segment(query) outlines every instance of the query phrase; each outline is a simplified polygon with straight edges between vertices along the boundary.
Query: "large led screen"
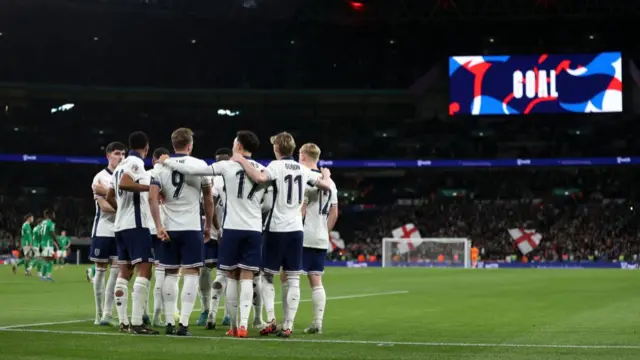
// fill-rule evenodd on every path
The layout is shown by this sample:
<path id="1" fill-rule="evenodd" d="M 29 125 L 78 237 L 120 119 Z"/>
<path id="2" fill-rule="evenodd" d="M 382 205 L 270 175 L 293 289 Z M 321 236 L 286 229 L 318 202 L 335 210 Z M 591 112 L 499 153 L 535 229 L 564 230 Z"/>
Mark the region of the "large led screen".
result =
<path id="1" fill-rule="evenodd" d="M 449 108 L 449 115 L 502 115 L 544 113 L 622 112 L 622 93 L 621 52 L 604 52 L 596 54 L 573 54 L 565 55 L 555 54 L 491 56 L 454 56 L 449 58 L 450 99 Z"/>

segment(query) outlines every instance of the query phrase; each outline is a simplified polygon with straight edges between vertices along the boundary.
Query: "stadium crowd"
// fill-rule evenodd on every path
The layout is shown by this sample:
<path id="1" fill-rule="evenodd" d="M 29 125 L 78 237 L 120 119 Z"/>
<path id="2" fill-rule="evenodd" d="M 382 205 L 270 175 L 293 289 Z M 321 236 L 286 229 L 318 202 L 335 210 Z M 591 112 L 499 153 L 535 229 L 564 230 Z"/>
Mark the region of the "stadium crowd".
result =
<path id="1" fill-rule="evenodd" d="M 345 172 L 334 169 L 335 178 L 344 184 L 340 199 L 340 219 L 337 228 L 346 244 L 344 251 L 337 251 L 329 256 L 333 259 L 357 259 L 360 255 L 380 257 L 382 252 L 382 238 L 391 236 L 391 231 L 408 223 L 415 223 L 423 237 L 469 237 L 480 250 L 483 259 L 501 260 L 517 252 L 506 229 L 517 227 L 535 229 L 544 237 L 541 245 L 531 256 L 540 260 L 615 260 L 636 258 L 640 252 L 640 221 L 635 202 L 638 191 L 638 182 L 632 168 L 574 168 L 565 170 L 540 169 L 534 170 L 431 171 L 427 170 L 409 171 L 400 178 L 368 178 L 357 181 L 348 178 Z M 89 235 L 94 212 L 91 197 L 72 192 L 60 197 L 49 194 L 26 194 L 20 197 L 1 197 L 0 226 L 5 251 L 11 247 L 13 238 L 17 243 L 23 215 L 29 211 L 36 213 L 52 203 L 61 229 L 66 229 L 73 236 L 85 237 Z M 91 173 L 91 166 L 83 167 Z"/>

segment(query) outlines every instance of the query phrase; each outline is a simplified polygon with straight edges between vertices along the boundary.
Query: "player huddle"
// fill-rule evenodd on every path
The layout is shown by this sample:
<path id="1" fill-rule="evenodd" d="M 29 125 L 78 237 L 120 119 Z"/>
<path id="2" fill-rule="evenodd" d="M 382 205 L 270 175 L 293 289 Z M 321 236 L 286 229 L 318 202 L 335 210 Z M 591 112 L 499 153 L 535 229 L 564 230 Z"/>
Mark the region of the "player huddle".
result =
<path id="1" fill-rule="evenodd" d="M 285 338 L 291 335 L 300 299 L 300 274 L 307 273 L 312 288 L 313 324 L 304 332 L 321 333 L 326 296 L 321 280 L 330 233 L 337 219 L 337 190 L 327 169 L 318 170 L 317 164 L 321 150 L 314 144 L 305 144 L 299 150 L 299 162 L 292 158 L 296 147 L 293 137 L 285 131 L 270 138 L 276 159 L 265 167 L 251 158 L 260 145 L 258 137 L 250 131 L 238 131 L 232 149 L 221 149 L 216 152 L 216 162 L 210 165 L 190 155 L 194 145 L 192 131 L 182 127 L 171 134 L 173 153 L 161 148 L 153 152 L 153 169 L 146 171 L 143 160 L 149 152 L 148 138 L 143 132 L 130 134 L 128 156 L 124 159 L 125 145 L 113 142 L 106 149 L 109 166 L 95 176 L 92 186 L 96 203 L 96 214 L 92 235 L 91 260 L 96 263 L 95 275 L 92 279 L 96 304 L 96 324 L 107 325 L 112 323 L 112 309 L 115 301 L 120 331 L 138 334 L 159 334 L 151 326 L 164 326 L 167 334 L 189 336 L 189 320 L 200 292 L 202 310 L 198 324 L 215 330 L 219 303 L 224 295 L 226 315 L 224 323 L 230 324 L 227 336 L 247 337 L 252 307 L 254 311 L 253 325 L 260 328 L 261 335 L 276 334 Z M 284 319 L 278 325 L 275 315 L 274 275 L 281 274 Z M 155 274 L 153 320 L 148 316 L 151 273 Z M 137 273 L 133 286 L 131 319 L 128 316 L 128 285 L 136 269 Z M 178 285 L 180 274 L 184 278 L 181 294 Z M 267 324 L 262 321 L 263 303 L 267 316 Z M 212 268 L 217 268 L 217 275 L 211 280 Z M 111 267 L 108 282 L 105 276 L 110 263 Z M 176 309 L 180 297 L 181 307 Z"/>

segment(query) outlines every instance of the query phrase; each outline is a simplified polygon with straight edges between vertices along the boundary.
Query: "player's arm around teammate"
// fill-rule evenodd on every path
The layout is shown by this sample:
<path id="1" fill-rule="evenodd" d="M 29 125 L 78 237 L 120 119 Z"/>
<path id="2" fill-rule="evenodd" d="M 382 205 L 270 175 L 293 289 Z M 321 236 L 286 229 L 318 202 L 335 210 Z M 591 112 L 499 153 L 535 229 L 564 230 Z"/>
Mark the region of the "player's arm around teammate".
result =
<path id="1" fill-rule="evenodd" d="M 268 171 L 262 171 L 254 167 L 246 158 L 241 155 L 236 153 L 231 159 L 231 160 L 239 163 L 247 175 L 252 180 L 257 183 L 265 183 L 272 180 L 270 175 Z M 318 188 L 325 190 L 331 190 L 331 181 L 329 180 L 331 173 L 327 168 L 323 168 L 321 171 L 322 176 L 318 178 L 315 184 Z"/>
<path id="2" fill-rule="evenodd" d="M 112 188 L 110 188 L 107 193 L 104 199 L 106 199 L 105 200 L 112 210 L 117 211 L 117 201 L 115 193 L 115 190 Z"/>
<path id="3" fill-rule="evenodd" d="M 179 162 L 167 155 L 163 155 L 158 159 L 158 163 L 166 165 L 170 168 L 186 175 L 203 176 L 215 176 L 212 166 L 210 166 L 205 163 L 199 163 L 195 164 L 193 163 L 187 164 Z"/>
<path id="4" fill-rule="evenodd" d="M 212 190 L 212 184 L 202 187 L 203 201 L 205 213 L 205 220 L 203 229 L 204 243 L 210 242 L 211 233 L 215 211 L 214 206 Z"/>
<path id="5" fill-rule="evenodd" d="M 160 210 L 160 191 L 161 187 L 156 179 L 152 179 L 150 183 L 151 185 L 149 189 L 149 200 L 150 212 L 157 231 L 157 236 L 160 240 L 165 241 L 170 241 L 168 234 L 161 221 Z"/>

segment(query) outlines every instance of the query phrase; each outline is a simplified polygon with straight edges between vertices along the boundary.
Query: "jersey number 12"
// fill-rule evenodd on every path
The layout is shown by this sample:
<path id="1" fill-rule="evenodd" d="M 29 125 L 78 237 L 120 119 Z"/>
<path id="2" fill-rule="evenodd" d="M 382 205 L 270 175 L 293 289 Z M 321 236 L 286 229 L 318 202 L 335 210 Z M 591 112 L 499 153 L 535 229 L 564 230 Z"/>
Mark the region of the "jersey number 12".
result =
<path id="1" fill-rule="evenodd" d="M 331 194 L 332 194 L 331 190 L 318 190 L 318 206 L 319 214 L 322 215 L 328 215 L 329 205 L 331 201 Z M 323 206 L 323 194 L 326 198 L 326 204 L 325 202 Z"/>

